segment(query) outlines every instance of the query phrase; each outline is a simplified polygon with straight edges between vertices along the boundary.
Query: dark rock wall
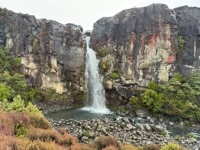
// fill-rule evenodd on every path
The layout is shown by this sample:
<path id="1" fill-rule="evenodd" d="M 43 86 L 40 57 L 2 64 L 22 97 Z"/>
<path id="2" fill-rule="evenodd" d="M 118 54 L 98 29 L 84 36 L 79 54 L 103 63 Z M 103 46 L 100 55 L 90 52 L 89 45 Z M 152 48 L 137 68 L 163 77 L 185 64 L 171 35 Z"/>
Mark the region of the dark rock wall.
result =
<path id="1" fill-rule="evenodd" d="M 178 31 L 180 36 L 182 36 L 185 41 L 185 48 L 178 52 L 179 54 L 177 58 L 177 70 L 181 72 L 182 74 L 187 75 L 194 71 L 198 71 L 200 66 L 200 8 L 194 7 L 183 6 L 175 9 L 176 13 L 176 16 L 178 24 Z"/>
<path id="2" fill-rule="evenodd" d="M 54 89 L 59 93 L 61 93 L 72 90 L 75 91 L 83 90 L 83 79 L 84 63 L 85 43 L 82 32 L 82 27 L 72 24 L 68 24 L 64 25 L 54 21 L 42 19 L 37 19 L 33 16 L 15 13 L 11 11 L 4 9 L 0 9 L 0 47 L 9 49 L 12 54 L 16 55 L 21 57 L 21 62 L 23 65 L 23 71 L 27 77 L 27 81 L 28 81 L 35 86 L 45 88 L 50 88 Z"/>

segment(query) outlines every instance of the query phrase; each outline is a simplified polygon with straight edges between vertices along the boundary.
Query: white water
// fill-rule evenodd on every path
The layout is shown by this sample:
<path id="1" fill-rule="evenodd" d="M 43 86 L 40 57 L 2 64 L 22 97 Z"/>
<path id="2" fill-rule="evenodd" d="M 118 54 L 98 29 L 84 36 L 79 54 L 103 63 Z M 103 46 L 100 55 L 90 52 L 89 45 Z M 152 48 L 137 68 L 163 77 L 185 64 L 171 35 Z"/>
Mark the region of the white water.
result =
<path id="1" fill-rule="evenodd" d="M 96 58 L 96 54 L 94 50 L 92 50 L 89 46 L 90 41 L 90 37 L 86 37 L 87 47 L 86 59 L 85 78 L 87 92 L 87 96 L 86 107 L 82 108 L 85 110 L 90 111 L 94 113 L 99 113 L 106 114 L 110 113 L 109 109 L 106 108 L 105 103 L 106 99 L 105 98 L 105 92 L 104 88 L 102 84 L 103 78 L 99 73 L 98 65 L 99 63 L 98 59 Z"/>

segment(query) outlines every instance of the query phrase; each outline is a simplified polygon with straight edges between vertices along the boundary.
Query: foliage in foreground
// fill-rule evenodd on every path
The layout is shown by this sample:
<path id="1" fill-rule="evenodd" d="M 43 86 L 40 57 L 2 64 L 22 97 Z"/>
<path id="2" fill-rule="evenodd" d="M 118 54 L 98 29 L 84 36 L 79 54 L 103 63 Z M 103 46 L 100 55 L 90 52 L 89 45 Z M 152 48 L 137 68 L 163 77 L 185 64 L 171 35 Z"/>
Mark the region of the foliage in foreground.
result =
<path id="1" fill-rule="evenodd" d="M 195 73 L 188 77 L 185 77 L 179 74 L 175 74 L 171 80 L 168 83 L 159 85 L 159 84 L 152 82 L 149 83 L 148 89 L 145 90 L 142 94 L 137 97 L 133 97 L 129 99 L 131 103 L 134 108 L 143 107 L 147 107 L 150 112 L 162 114 L 164 115 L 176 117 L 178 119 L 180 118 L 200 121 L 200 100 L 199 102 L 200 94 L 200 73 Z"/>
<path id="2" fill-rule="evenodd" d="M 172 143 L 167 143 L 169 144 L 163 146 L 163 148 L 162 146 L 160 150 L 183 150 L 183 149 L 180 145 Z"/>
<path id="3" fill-rule="evenodd" d="M 14 98 L 12 102 L 8 102 L 5 98 L 3 101 L 0 101 L 0 108 L 5 111 L 10 112 L 25 112 L 35 114 L 39 116 L 43 116 L 41 111 L 38 109 L 36 105 L 34 105 L 30 102 L 26 105 L 24 101 L 24 99 L 23 101 L 20 95 L 18 95 L 15 97 Z"/>
<path id="4" fill-rule="evenodd" d="M 62 129 L 56 130 L 51 128 L 48 121 L 42 116 L 38 116 L 37 114 L 32 113 L 22 112 L 14 113 L 13 111 L 7 112 L 0 110 L 0 149 L 5 149 L 28 150 L 55 150 L 53 149 L 62 150 L 160 150 L 156 148 L 160 147 L 155 145 L 153 146 L 139 147 L 135 147 L 129 144 L 121 145 L 117 142 L 117 140 L 110 136 L 103 136 L 95 139 L 93 143 L 89 144 L 83 144 L 78 142 L 77 138 L 74 137 L 66 132 L 66 129 Z M 162 147 L 161 150 L 183 150 L 175 148 L 182 148 L 179 146 L 171 143 Z"/>

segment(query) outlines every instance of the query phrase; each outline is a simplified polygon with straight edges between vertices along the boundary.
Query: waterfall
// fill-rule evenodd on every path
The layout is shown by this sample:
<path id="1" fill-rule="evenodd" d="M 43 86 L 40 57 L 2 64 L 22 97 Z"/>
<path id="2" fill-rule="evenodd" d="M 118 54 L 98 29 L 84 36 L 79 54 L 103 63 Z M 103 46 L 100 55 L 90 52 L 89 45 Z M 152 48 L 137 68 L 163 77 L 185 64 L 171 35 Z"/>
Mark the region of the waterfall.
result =
<path id="1" fill-rule="evenodd" d="M 86 59 L 85 78 L 87 92 L 86 107 L 83 109 L 88 110 L 94 113 L 101 113 L 105 114 L 110 112 L 109 109 L 106 108 L 105 103 L 106 99 L 105 98 L 105 92 L 104 88 L 102 84 L 103 78 L 104 77 L 99 74 L 99 70 L 98 67 L 99 61 L 96 57 L 96 54 L 94 50 L 89 47 L 90 39 L 90 37 L 86 37 L 87 48 Z"/>

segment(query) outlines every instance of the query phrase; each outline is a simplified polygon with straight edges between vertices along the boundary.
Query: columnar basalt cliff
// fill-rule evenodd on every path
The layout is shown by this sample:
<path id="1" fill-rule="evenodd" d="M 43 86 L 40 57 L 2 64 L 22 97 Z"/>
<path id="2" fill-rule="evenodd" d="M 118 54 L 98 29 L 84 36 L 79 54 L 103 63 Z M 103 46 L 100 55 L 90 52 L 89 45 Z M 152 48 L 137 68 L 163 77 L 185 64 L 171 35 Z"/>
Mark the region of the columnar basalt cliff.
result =
<path id="1" fill-rule="evenodd" d="M 82 32 L 82 27 L 72 24 L 68 24 L 64 25 L 54 21 L 50 21 L 45 19 L 37 19 L 33 16 L 15 13 L 11 11 L 4 9 L 0 9 L 0 47 L 3 48 L 9 49 L 12 54 L 21 57 L 21 62 L 23 66 L 23 72 L 25 73 L 27 80 L 31 84 L 38 87 L 55 89 L 59 93 L 61 93 L 72 90 L 75 91 L 83 90 L 83 81 L 84 63 L 85 43 Z"/>
<path id="2" fill-rule="evenodd" d="M 198 70 L 200 65 L 199 59 L 200 53 L 200 41 L 199 37 L 200 33 L 200 9 L 186 6 L 174 9 L 169 9 L 165 4 L 153 4 L 149 6 L 141 8 L 134 8 L 122 11 L 112 17 L 105 17 L 100 19 L 94 24 L 94 28 L 91 37 L 91 44 L 101 58 L 100 67 L 105 76 L 105 80 L 110 80 L 109 75 L 118 74 L 120 78 L 112 83 L 113 87 L 119 88 L 118 83 L 119 82 L 123 83 L 124 87 L 116 90 L 122 95 L 126 97 L 134 93 L 129 93 L 132 89 L 128 89 L 127 84 L 132 86 L 136 84 L 143 85 L 147 85 L 149 81 L 155 81 L 159 83 L 168 81 L 174 72 L 178 71 L 186 75 Z M 107 88 L 110 89 L 112 88 L 106 84 Z M 127 96 L 127 92 L 121 92 L 124 90 L 129 92 Z"/>

